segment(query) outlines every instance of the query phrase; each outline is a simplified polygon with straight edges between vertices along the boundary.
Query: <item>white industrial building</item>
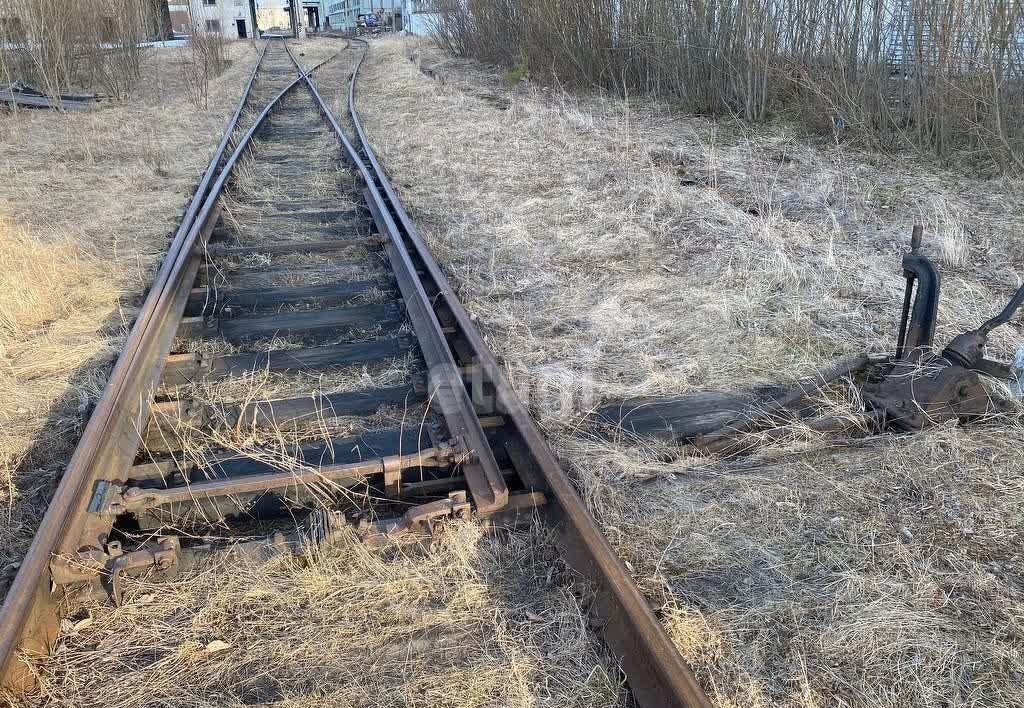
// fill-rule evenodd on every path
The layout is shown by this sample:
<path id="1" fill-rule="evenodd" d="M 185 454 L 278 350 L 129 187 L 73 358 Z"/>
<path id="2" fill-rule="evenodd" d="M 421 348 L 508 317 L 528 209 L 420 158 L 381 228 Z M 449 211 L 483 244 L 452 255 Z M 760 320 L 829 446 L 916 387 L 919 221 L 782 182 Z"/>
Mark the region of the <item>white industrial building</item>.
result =
<path id="1" fill-rule="evenodd" d="M 404 0 L 408 10 L 407 14 L 408 20 L 406 30 L 411 34 L 421 36 L 428 36 L 435 30 L 439 17 L 436 11 L 436 0 Z"/>
<path id="2" fill-rule="evenodd" d="M 292 27 L 290 0 L 169 0 L 173 29 L 176 33 L 189 35 L 195 32 L 218 32 L 227 39 L 245 39 L 257 36 L 256 28 L 264 32 L 268 30 L 290 32 Z M 315 21 L 319 14 L 319 0 L 307 0 L 302 3 L 303 10 L 298 19 L 303 26 L 307 25 L 307 19 Z"/>
<path id="3" fill-rule="evenodd" d="M 260 31 L 293 32 L 291 1 L 298 3 L 295 19 L 300 26 L 300 30 L 316 31 L 326 29 L 353 31 L 371 14 L 381 28 L 424 36 L 430 34 L 436 21 L 435 0 L 169 0 L 173 32 L 188 35 L 197 32 L 216 32 L 228 39 L 243 39 L 257 36 L 256 27 Z"/>
<path id="4" fill-rule="evenodd" d="M 182 34 L 192 34 L 196 32 L 216 32 L 229 39 L 247 38 L 252 37 L 255 24 L 253 16 L 253 3 L 248 0 L 170 0 L 169 7 L 171 14 L 173 31 Z"/>
<path id="5" fill-rule="evenodd" d="M 361 22 L 370 15 L 374 15 L 381 26 L 397 32 L 405 31 L 417 35 L 428 35 L 432 29 L 437 18 L 435 0 L 321 0 L 322 15 L 326 17 L 331 29 L 346 31 L 355 31 Z"/>

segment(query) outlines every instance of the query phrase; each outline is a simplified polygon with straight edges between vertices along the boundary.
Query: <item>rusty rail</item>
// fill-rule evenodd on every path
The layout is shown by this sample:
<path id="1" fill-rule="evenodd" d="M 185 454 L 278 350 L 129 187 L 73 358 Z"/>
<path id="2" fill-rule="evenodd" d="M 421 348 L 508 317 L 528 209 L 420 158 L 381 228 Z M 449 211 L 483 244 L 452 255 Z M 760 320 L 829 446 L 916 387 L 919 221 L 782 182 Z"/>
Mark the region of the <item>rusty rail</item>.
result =
<path id="1" fill-rule="evenodd" d="M 621 663 L 633 696 L 643 708 L 710 708 L 711 703 L 599 527 L 510 384 L 407 213 L 375 155 L 355 106 L 356 79 L 366 51 L 354 67 L 348 86 L 348 110 L 360 146 L 356 148 L 338 124 L 308 75 L 305 79 L 369 186 L 370 196 L 393 243 L 409 258 L 415 258 L 426 271 L 421 277 L 428 289 L 436 320 L 444 319 L 453 333 L 446 335 L 448 352 L 463 352 L 456 365 L 473 367 L 479 375 L 473 390 L 473 405 L 479 415 L 499 415 L 507 418 L 504 443 L 522 477 L 536 479 L 539 489 L 549 497 L 548 517 L 556 524 L 568 562 L 575 571 L 592 584 L 595 594 L 593 611 L 603 625 L 604 639 Z"/>
<path id="2" fill-rule="evenodd" d="M 137 317 L 98 402 L 0 609 L 0 679 L 4 685 L 18 689 L 32 684 L 33 679 L 16 657 L 18 649 L 29 653 L 45 653 L 54 642 L 59 625 L 58 599 L 52 596 L 49 563 L 73 528 L 81 524 L 89 485 L 103 475 L 130 465 L 148 405 L 149 393 L 158 381 L 175 329 L 168 325 L 179 319 L 190 289 L 181 286 L 196 274 L 195 245 L 208 234 L 217 211 L 216 202 L 235 163 L 275 103 L 302 82 L 303 71 L 272 100 L 249 129 L 239 139 L 225 161 L 236 128 L 270 44 L 263 47 L 223 137 L 207 167 Z"/>

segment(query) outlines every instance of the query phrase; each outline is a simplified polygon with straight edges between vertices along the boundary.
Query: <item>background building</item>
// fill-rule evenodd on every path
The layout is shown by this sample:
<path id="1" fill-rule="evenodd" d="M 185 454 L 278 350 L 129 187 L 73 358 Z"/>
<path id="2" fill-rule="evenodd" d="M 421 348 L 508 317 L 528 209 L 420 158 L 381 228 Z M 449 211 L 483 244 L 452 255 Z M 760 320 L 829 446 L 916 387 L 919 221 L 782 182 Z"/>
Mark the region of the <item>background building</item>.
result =
<path id="1" fill-rule="evenodd" d="M 205 32 L 217 32 L 228 39 L 251 38 L 258 35 L 256 28 L 261 32 L 292 33 L 292 1 L 297 2 L 295 22 L 304 30 L 316 32 L 327 29 L 356 32 L 368 16 L 373 15 L 380 29 L 398 32 L 404 31 L 421 36 L 429 35 L 437 19 L 435 0 L 170 0 L 169 5 L 171 29 L 178 34 L 189 35 L 196 31 Z"/>
<path id="2" fill-rule="evenodd" d="M 173 31 L 180 34 L 191 34 L 195 32 L 216 32 L 228 39 L 241 39 L 254 37 L 254 24 L 251 0 L 171 0 L 169 7 Z"/>
<path id="3" fill-rule="evenodd" d="M 357 17 L 371 12 L 371 0 L 334 0 L 328 6 L 328 15 L 332 29 L 354 31 L 357 25 Z"/>
<path id="4" fill-rule="evenodd" d="M 436 0 L 404 0 L 405 6 L 405 15 L 407 19 L 406 30 L 411 34 L 422 36 L 429 36 L 433 31 L 439 18 L 436 5 Z"/>
<path id="5" fill-rule="evenodd" d="M 175 33 L 188 35 L 194 32 L 218 32 L 227 39 L 242 39 L 258 37 L 260 32 L 292 33 L 291 1 L 287 0 L 170 0 L 169 6 L 172 29 Z M 315 28 L 321 23 L 320 0 L 301 0 L 301 9 L 298 13 L 297 22 L 303 27 Z"/>
<path id="6" fill-rule="evenodd" d="M 377 24 L 381 29 L 388 29 L 394 31 L 402 31 L 405 27 L 405 21 L 407 0 L 326 0 L 326 13 L 332 29 L 346 31 L 356 31 L 360 25 L 368 16 L 372 15 L 376 18 Z"/>
<path id="7" fill-rule="evenodd" d="M 292 24 L 291 13 L 291 3 L 287 0 L 256 0 L 256 18 L 258 27 L 262 32 L 291 33 Z"/>
<path id="8" fill-rule="evenodd" d="M 171 0 L 168 6 L 171 19 L 172 31 L 177 34 L 188 35 L 193 31 L 192 26 L 190 9 L 188 3 L 181 0 Z"/>
<path id="9" fill-rule="evenodd" d="M 321 10 L 322 0 L 302 0 L 301 5 L 303 15 L 301 20 L 307 31 L 317 32 L 321 30 L 327 18 L 327 14 Z"/>

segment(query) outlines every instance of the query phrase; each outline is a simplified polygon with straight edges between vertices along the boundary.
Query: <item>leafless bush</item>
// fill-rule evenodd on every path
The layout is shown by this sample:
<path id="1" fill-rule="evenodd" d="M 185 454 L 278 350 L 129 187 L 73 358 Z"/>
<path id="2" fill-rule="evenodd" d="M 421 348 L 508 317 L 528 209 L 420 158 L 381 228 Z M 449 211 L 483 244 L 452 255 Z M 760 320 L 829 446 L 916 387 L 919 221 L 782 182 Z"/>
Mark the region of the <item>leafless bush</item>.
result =
<path id="1" fill-rule="evenodd" d="M 220 74 L 227 68 L 226 43 L 222 36 L 218 33 L 195 32 L 190 42 L 187 56 L 182 68 L 186 94 L 190 102 L 198 108 L 206 108 L 208 104 L 209 81 Z"/>
<path id="2" fill-rule="evenodd" d="M 980 154 L 1002 167 L 1024 169 L 1024 4 L 1013 0 L 966 0 L 954 3 L 929 0 L 591 0 L 445 0 L 435 36 L 448 51 L 502 64 L 570 86 L 607 89 L 622 93 L 642 92 L 665 97 L 691 112 L 735 115 L 756 121 L 786 112 L 841 134 L 854 133 L 882 147 L 910 145 L 946 156 L 960 150 Z"/>
<path id="3" fill-rule="evenodd" d="M 204 62 L 210 66 L 212 76 L 219 76 L 227 68 L 226 42 L 221 34 L 214 32 L 196 33 L 191 40 L 191 46 L 194 52 L 200 55 Z"/>
<path id="4" fill-rule="evenodd" d="M 8 65 L 14 79 L 21 80 L 34 84 L 52 94 L 58 94 L 61 89 L 73 84 L 77 69 L 81 42 L 80 31 L 80 12 L 78 0 L 3 0 L 0 13 L 5 19 L 5 25 L 16 29 L 7 41 L 9 61 Z"/>
<path id="5" fill-rule="evenodd" d="M 83 55 L 90 85 L 100 86 L 109 95 L 124 97 L 129 93 L 140 77 L 140 70 L 144 49 L 138 45 L 144 39 L 143 32 L 147 22 L 143 0 L 104 0 L 103 7 L 106 14 L 98 20 L 84 26 Z"/>
<path id="6" fill-rule="evenodd" d="M 111 95 L 122 97 L 128 94 L 138 79 L 144 50 L 138 45 L 143 39 L 149 11 L 143 0 L 0 0 L 0 13 L 5 31 L 6 69 L 13 77 L 38 86 L 53 95 L 74 86 L 95 87 Z"/>

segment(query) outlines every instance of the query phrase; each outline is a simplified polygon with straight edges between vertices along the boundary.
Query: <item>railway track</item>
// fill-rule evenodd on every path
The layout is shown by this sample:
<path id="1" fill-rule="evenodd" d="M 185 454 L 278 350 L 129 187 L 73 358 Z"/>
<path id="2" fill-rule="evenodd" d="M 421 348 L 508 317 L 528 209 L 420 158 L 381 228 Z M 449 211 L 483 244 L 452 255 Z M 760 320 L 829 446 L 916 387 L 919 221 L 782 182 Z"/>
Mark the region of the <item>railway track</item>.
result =
<path id="1" fill-rule="evenodd" d="M 593 586 L 593 613 L 612 652 L 620 659 L 633 695 L 640 706 L 705 706 L 710 704 L 553 456 L 404 209 L 372 150 L 354 107 L 355 78 L 366 45 L 356 40 L 318 67 L 302 68 L 283 40 L 267 42 L 221 143 L 189 204 L 118 361 L 0 612 L 0 656 L 6 686 L 24 689 L 30 681 L 23 655 L 47 651 L 56 639 L 66 592 L 85 587 L 120 602 L 124 579 L 130 575 L 171 576 L 207 556 L 232 552 L 310 554 L 342 530 L 354 529 L 368 544 L 424 536 L 448 517 L 474 516 L 498 524 L 530 519 L 538 509 L 558 528 L 566 561 Z M 314 74 L 321 65 L 349 77 L 347 114 L 334 116 L 318 90 Z"/>

